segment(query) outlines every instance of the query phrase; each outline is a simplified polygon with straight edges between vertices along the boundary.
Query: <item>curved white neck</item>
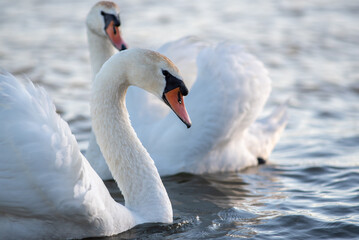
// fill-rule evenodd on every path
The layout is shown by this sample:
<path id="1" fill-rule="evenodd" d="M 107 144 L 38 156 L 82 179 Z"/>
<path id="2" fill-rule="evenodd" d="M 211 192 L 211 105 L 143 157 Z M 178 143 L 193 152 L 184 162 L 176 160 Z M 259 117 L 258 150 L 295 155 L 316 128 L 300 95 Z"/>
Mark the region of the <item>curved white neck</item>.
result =
<path id="1" fill-rule="evenodd" d="M 92 79 L 94 80 L 96 75 L 99 71 L 104 63 L 114 54 L 116 50 L 115 49 L 112 45 L 109 39 L 103 36 L 101 36 L 95 33 L 90 29 L 87 26 L 87 33 L 89 48 L 90 55 L 90 59 L 92 71 Z"/>
<path id="2" fill-rule="evenodd" d="M 125 96 L 127 88 L 130 84 L 125 78 L 126 74 L 123 70 L 127 68 L 122 56 L 117 55 L 106 63 L 102 69 L 98 74 L 94 82 L 91 101 L 91 110 L 92 124 L 96 137 L 98 143 L 112 174 L 124 196 L 126 206 L 146 222 L 172 222 L 172 207 L 169 199 L 153 161 L 146 150 L 142 145 L 130 123 L 128 113 L 125 104 Z M 123 67 L 118 68 L 119 64 Z"/>

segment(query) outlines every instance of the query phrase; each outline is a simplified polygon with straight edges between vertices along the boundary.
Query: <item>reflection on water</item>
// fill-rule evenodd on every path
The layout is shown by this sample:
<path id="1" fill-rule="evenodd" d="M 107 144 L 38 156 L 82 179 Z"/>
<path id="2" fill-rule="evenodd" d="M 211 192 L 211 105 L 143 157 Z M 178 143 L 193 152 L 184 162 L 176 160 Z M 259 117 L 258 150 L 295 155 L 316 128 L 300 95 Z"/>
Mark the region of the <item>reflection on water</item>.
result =
<path id="1" fill-rule="evenodd" d="M 291 98 L 290 119 L 287 128 L 272 156 L 269 165 L 233 173 L 196 176 L 185 173 L 163 179 L 169 194 L 174 208 L 174 223 L 169 225 L 163 224 L 145 224 L 109 239 L 134 238 L 201 239 L 216 238 L 220 239 L 247 238 L 260 239 L 285 238 L 289 239 L 356 238 L 359 233 L 359 189 L 357 185 L 359 178 L 359 69 L 359 2 L 334 0 L 292 1 L 262 0 L 181 1 L 161 2 L 148 0 L 118 1 L 122 11 L 123 35 L 130 47 L 145 47 L 156 48 L 166 41 L 173 40 L 186 35 L 196 35 L 209 41 L 229 40 L 241 43 L 266 64 L 273 80 L 273 91 L 266 107 L 270 109 L 287 98 Z M 45 87 L 55 101 L 58 111 L 69 124 L 80 144 L 82 150 L 86 149 L 90 125 L 88 104 L 91 74 L 87 49 L 84 19 L 89 9 L 97 1 L 18 0 L 20 1 L 0 1 L 0 66 L 19 76 L 25 75 Z M 106 182 L 116 200 L 124 201 L 114 182 Z"/>

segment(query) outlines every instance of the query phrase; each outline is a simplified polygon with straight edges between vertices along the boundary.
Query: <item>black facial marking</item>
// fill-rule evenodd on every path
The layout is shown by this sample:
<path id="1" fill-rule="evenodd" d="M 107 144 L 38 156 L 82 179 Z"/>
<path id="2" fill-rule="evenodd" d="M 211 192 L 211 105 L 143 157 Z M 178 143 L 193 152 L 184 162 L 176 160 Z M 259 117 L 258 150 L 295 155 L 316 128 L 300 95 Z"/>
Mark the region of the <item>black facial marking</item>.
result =
<path id="1" fill-rule="evenodd" d="M 105 26 L 105 31 L 111 22 L 112 20 L 114 23 L 114 34 L 116 34 L 116 30 L 115 26 L 118 27 L 121 25 L 120 19 L 119 16 L 114 16 L 116 15 L 106 13 L 102 11 L 101 10 L 101 14 L 104 18 Z"/>
<path id="2" fill-rule="evenodd" d="M 188 95 L 188 90 L 183 81 L 175 77 L 166 70 L 162 70 L 163 75 L 165 76 L 166 84 L 164 91 L 164 94 L 174 89 L 179 87 L 180 89 L 181 94 L 184 96 Z"/>

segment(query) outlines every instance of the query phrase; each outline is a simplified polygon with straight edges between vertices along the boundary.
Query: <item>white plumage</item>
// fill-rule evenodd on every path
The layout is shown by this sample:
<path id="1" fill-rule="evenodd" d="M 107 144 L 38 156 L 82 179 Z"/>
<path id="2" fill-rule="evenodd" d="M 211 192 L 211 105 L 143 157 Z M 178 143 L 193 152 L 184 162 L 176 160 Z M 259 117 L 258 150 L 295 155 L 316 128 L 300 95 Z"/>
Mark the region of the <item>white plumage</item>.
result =
<path id="1" fill-rule="evenodd" d="M 267 159 L 272 151 L 286 125 L 286 105 L 279 106 L 269 117 L 255 122 L 269 96 L 271 89 L 271 82 L 266 69 L 259 60 L 247 52 L 238 44 L 232 43 L 209 44 L 193 37 L 186 37 L 162 46 L 158 51 L 171 59 L 180 68 L 185 84 L 192 90 L 190 95 L 185 101 L 193 122 L 192 128 L 188 131 L 182 131 L 180 123 L 173 122 L 174 114 L 158 99 L 139 88 L 133 87 L 128 90 L 126 102 L 130 115 L 131 122 L 139 138 L 154 160 L 161 175 L 169 175 L 181 172 L 188 172 L 197 174 L 230 171 L 237 171 L 250 166 L 258 165 L 258 158 Z M 100 29 L 96 34 L 93 25 L 99 26 L 98 21 L 103 21 L 94 13 L 99 12 L 95 6 L 90 12 L 87 19 L 88 37 L 93 74 L 95 75 L 105 59 L 109 58 L 114 50 L 106 35 Z M 86 157 L 102 179 L 113 179 L 96 142 L 96 138 L 91 134 L 89 145 L 86 153 Z"/>
<path id="2" fill-rule="evenodd" d="M 180 131 L 180 125 L 173 122 L 174 115 L 163 108 L 161 117 L 150 117 L 156 121 L 144 121 L 136 116 L 151 116 L 151 112 L 154 107 L 151 101 L 157 101 L 146 93 L 138 89 L 132 90 L 137 92 L 130 94 L 127 103 L 133 125 L 140 139 L 155 161 L 161 175 L 169 175 L 181 172 L 188 172 L 197 174 L 230 171 L 237 171 L 250 166 L 258 165 L 258 158 L 268 159 L 286 123 L 286 106 L 280 106 L 270 117 L 255 122 L 268 98 L 271 88 L 271 81 L 263 64 L 237 44 L 229 43 L 222 43 L 215 45 L 205 44 L 191 37 L 187 37 L 166 45 L 158 50 L 173 60 L 177 66 L 187 74 L 189 83 L 185 80 L 186 84 L 192 86 L 190 94 L 186 99 L 186 104 L 192 120 L 193 124 L 189 131 Z M 141 106 L 141 111 L 135 106 L 136 100 L 140 96 L 148 99 L 148 106 Z M 197 62 L 197 68 L 191 76 L 193 69 L 189 70 L 183 64 Z M 184 58 L 186 52 L 189 59 Z"/>
<path id="3" fill-rule="evenodd" d="M 197 174 L 230 171 L 237 171 L 250 166 L 258 165 L 258 157 L 267 160 L 287 123 L 286 106 L 282 105 L 275 109 L 271 115 L 266 118 L 255 121 L 261 112 L 271 90 L 271 81 L 263 64 L 237 44 L 232 43 L 208 44 L 192 37 L 187 37 L 167 44 L 160 48 L 159 51 L 172 59 L 183 73 L 184 79 L 187 86 L 192 86 L 191 93 L 186 99 L 187 108 L 191 116 L 193 124 L 189 131 L 182 132 L 180 123 L 173 122 L 175 115 L 168 110 L 165 105 L 149 94 L 138 88 L 129 88 L 127 96 L 127 104 L 132 124 L 139 138 L 153 158 L 161 175 L 169 175 L 181 172 L 188 172 Z M 101 164 L 101 152 L 93 151 L 97 154 L 89 157 L 90 161 L 103 179 L 111 179 L 110 175 L 105 164 Z M 88 148 L 90 152 L 95 149 Z M 141 102 L 140 106 L 136 103 Z"/>
<path id="4" fill-rule="evenodd" d="M 0 236 L 5 239 L 46 239 L 79 238 L 94 236 L 109 236 L 126 230 L 138 224 L 146 222 L 172 222 L 172 208 L 167 194 L 152 160 L 137 138 L 130 124 L 124 102 L 124 95 L 129 83 L 143 87 L 161 97 L 165 82 L 161 70 L 165 69 L 177 75 L 176 69 L 164 58 L 147 50 L 133 49 L 115 55 L 105 64 L 94 85 L 91 109 L 95 133 L 115 179 L 124 195 L 126 206 L 116 203 L 111 197 L 103 182 L 80 152 L 77 143 L 66 122 L 56 113 L 54 105 L 44 90 L 28 82 L 24 85 L 11 75 L 6 73 L 0 75 L 0 219 Z M 138 63 L 141 70 L 133 69 Z M 147 85 L 148 81 L 152 81 L 151 87 Z"/>

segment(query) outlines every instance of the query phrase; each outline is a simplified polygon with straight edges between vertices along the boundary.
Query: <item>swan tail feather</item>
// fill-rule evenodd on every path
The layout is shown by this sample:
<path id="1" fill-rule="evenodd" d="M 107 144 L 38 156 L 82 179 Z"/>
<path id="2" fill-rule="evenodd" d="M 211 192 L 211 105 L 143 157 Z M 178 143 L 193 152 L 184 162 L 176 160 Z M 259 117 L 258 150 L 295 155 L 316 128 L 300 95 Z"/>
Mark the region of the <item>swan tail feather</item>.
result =
<path id="1" fill-rule="evenodd" d="M 278 106 L 272 111 L 270 115 L 264 118 L 258 120 L 252 124 L 245 136 L 247 140 L 247 146 L 250 151 L 256 156 L 259 164 L 265 163 L 268 159 L 275 146 L 279 140 L 287 124 L 288 120 L 288 115 L 287 111 L 288 107 L 288 100 Z"/>

